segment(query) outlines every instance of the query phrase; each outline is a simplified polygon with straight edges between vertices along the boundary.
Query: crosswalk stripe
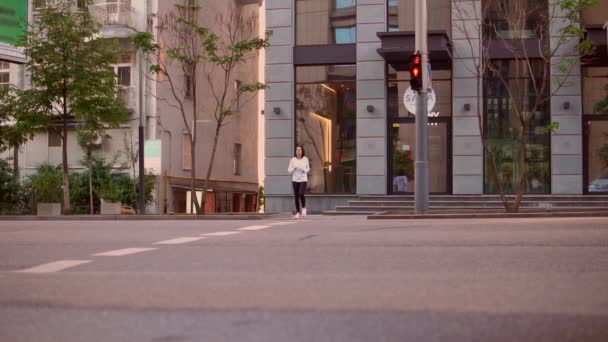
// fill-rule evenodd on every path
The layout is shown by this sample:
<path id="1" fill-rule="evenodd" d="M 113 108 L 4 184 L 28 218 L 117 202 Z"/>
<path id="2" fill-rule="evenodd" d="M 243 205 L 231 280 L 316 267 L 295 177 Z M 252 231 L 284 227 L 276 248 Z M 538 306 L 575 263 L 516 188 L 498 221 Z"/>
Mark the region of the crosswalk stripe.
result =
<path id="1" fill-rule="evenodd" d="M 277 222 L 273 223 L 270 223 L 271 226 L 278 226 L 285 225 L 289 225 L 297 223 L 298 222 Z"/>
<path id="2" fill-rule="evenodd" d="M 233 231 L 223 231 L 219 232 L 215 232 L 211 233 L 201 234 L 201 236 L 226 236 L 231 235 L 238 234 L 241 232 Z"/>
<path id="3" fill-rule="evenodd" d="M 161 241 L 154 243 L 157 244 L 164 244 L 168 245 L 181 244 L 195 241 L 203 239 L 205 239 L 205 237 L 180 237 L 182 238 L 178 238 Z"/>
<path id="4" fill-rule="evenodd" d="M 40 265 L 30 268 L 22 270 L 16 272 L 23 273 L 48 273 L 57 272 L 73 267 L 91 262 L 91 260 L 62 260 L 44 264 Z"/>
<path id="5" fill-rule="evenodd" d="M 157 249 L 155 248 L 125 248 L 127 249 L 122 249 L 104 252 L 93 254 L 93 256 L 122 256 L 143 252 Z"/>
<path id="6" fill-rule="evenodd" d="M 270 228 L 270 226 L 266 225 L 252 225 L 254 226 L 250 226 L 239 228 L 236 230 L 249 231 L 261 230 L 263 229 Z"/>

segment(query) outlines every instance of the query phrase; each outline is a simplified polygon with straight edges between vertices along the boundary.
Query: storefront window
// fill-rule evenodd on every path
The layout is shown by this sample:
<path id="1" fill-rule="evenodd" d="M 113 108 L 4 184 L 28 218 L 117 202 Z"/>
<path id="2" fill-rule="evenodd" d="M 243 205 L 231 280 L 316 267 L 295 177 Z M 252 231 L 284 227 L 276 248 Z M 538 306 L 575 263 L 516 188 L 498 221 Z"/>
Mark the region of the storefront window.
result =
<path id="1" fill-rule="evenodd" d="M 356 65 L 332 65 L 330 66 L 305 66 L 296 68 L 296 143 L 302 145 L 311 165 L 307 187 L 307 192 L 316 193 L 356 193 Z"/>
<path id="2" fill-rule="evenodd" d="M 387 30 L 390 32 L 395 31 L 415 31 L 415 1 L 409 0 L 389 0 L 387 4 L 388 8 L 388 26 Z M 427 0 L 428 26 L 428 30 L 443 30 L 450 34 L 451 30 L 451 9 L 450 4 L 451 0 Z"/>
<path id="3" fill-rule="evenodd" d="M 408 112 L 404 104 L 404 95 L 406 91 L 410 86 L 409 82 L 410 78 L 409 71 L 396 71 L 392 66 L 388 66 L 388 82 L 387 97 L 388 115 L 392 117 L 409 117 L 414 115 Z M 431 111 L 430 116 L 436 116 L 440 117 L 451 116 L 452 94 L 452 87 L 451 70 L 433 70 L 431 86 L 434 92 L 436 102 Z"/>
<path id="4" fill-rule="evenodd" d="M 586 185 L 588 193 L 608 192 L 608 120 L 590 120 L 586 122 L 588 126 L 587 129 L 587 175 L 588 184 Z"/>
<path id="5" fill-rule="evenodd" d="M 296 0 L 296 39 L 297 45 L 316 45 L 339 44 L 352 44 L 356 43 L 356 0 Z"/>
<path id="6" fill-rule="evenodd" d="M 520 117 L 529 118 L 525 134 L 526 138 L 525 155 L 525 161 L 527 170 L 526 193 L 549 193 L 551 189 L 550 154 L 550 134 L 545 130 L 550 121 L 549 107 L 549 101 L 538 103 L 533 81 L 525 66 L 523 61 L 507 60 L 493 61 L 496 72 L 491 73 L 484 83 L 486 95 L 486 107 L 485 126 L 488 146 L 495 152 L 498 169 L 499 178 L 504 185 L 506 192 L 513 193 L 517 191 L 519 177 L 521 170 L 518 136 L 522 128 Z M 485 193 L 498 193 L 498 188 L 491 176 L 490 158 L 486 154 L 485 171 Z M 532 68 L 537 85 L 541 83 L 544 64 L 541 60 L 532 62 Z M 541 98 L 547 98 L 549 94 L 544 94 Z"/>

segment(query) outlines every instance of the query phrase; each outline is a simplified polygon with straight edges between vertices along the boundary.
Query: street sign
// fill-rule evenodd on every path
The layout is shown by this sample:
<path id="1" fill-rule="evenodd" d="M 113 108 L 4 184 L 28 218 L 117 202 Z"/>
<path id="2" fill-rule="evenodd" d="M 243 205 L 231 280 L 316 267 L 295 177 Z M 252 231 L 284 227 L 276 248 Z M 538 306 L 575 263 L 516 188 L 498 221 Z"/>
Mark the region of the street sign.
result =
<path id="1" fill-rule="evenodd" d="M 418 95 L 416 91 L 412 90 L 412 88 L 408 87 L 404 94 L 403 100 L 406 108 L 409 112 L 415 115 L 416 113 L 416 99 Z M 436 102 L 436 96 L 434 91 L 431 87 L 428 90 L 428 111 L 430 112 L 434 106 Z"/>

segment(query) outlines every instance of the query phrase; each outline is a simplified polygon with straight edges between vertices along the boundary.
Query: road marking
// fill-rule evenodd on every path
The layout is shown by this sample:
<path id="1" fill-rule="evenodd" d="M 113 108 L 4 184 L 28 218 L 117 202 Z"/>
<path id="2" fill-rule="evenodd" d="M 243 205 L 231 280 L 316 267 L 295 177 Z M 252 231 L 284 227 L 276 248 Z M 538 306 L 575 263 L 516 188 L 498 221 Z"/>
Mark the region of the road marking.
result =
<path id="1" fill-rule="evenodd" d="M 91 262 L 91 260 L 62 260 L 54 262 L 41 265 L 23 270 L 17 271 L 15 272 L 24 273 L 48 273 L 57 272 L 73 267 Z"/>
<path id="2" fill-rule="evenodd" d="M 250 226 L 239 228 L 236 230 L 249 231 L 261 230 L 263 229 L 270 228 L 270 226 L 266 225 L 252 225 L 254 226 Z"/>
<path id="3" fill-rule="evenodd" d="M 229 235 L 240 234 L 240 232 L 234 231 L 220 231 L 222 232 L 217 232 L 211 233 L 201 234 L 201 236 L 225 236 Z"/>
<path id="4" fill-rule="evenodd" d="M 138 253 L 158 249 L 156 248 L 125 248 L 127 249 L 122 249 L 104 252 L 93 254 L 93 256 L 123 256 Z"/>
<path id="5" fill-rule="evenodd" d="M 180 237 L 182 238 L 178 238 L 157 242 L 154 244 L 165 244 L 169 245 L 180 244 L 191 242 L 203 239 L 205 239 L 205 237 Z"/>
<path id="6" fill-rule="evenodd" d="M 277 222 L 275 223 L 270 223 L 271 226 L 275 226 L 288 225 L 298 223 L 296 222 Z"/>

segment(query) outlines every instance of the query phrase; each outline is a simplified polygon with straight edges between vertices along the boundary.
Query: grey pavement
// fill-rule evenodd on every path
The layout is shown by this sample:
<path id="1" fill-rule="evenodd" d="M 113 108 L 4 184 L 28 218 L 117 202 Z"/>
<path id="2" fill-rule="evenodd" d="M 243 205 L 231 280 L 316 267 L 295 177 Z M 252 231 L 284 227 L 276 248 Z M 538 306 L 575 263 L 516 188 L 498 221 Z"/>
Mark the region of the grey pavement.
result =
<path id="1" fill-rule="evenodd" d="M 0 341 L 419 341 L 608 341 L 608 218 L 536 218 L 440 220 L 393 220 L 371 221 L 363 217 L 333 217 L 309 216 L 304 220 L 282 219 L 235 221 L 0 221 Z"/>

